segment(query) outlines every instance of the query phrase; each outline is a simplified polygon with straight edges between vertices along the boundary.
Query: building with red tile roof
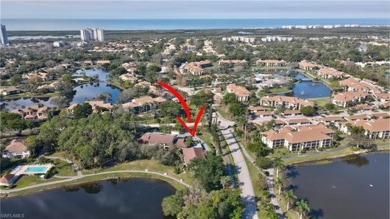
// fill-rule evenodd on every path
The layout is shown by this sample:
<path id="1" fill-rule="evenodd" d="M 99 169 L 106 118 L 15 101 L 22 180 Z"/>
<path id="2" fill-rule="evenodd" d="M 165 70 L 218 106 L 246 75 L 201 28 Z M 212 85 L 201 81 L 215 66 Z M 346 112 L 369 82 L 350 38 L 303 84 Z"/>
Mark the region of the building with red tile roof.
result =
<path id="1" fill-rule="evenodd" d="M 244 87 L 233 84 L 228 84 L 230 85 L 227 85 L 226 89 L 228 93 L 233 93 L 237 96 L 237 100 L 240 102 L 244 101 L 248 101 L 250 96 L 250 92 Z"/>
<path id="2" fill-rule="evenodd" d="M 184 164 L 187 165 L 194 159 L 197 158 L 201 159 L 205 159 L 206 157 L 204 152 L 202 148 L 196 147 L 192 147 L 188 148 L 184 148 L 182 149 L 183 155 Z"/>

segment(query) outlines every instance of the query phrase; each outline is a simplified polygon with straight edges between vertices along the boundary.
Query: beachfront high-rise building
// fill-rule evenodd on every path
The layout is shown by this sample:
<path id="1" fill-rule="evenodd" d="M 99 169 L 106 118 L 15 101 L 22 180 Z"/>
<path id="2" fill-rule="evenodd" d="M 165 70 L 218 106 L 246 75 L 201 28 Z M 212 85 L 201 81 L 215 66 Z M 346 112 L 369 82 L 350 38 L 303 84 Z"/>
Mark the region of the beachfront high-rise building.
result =
<path id="1" fill-rule="evenodd" d="M 81 40 L 84 41 L 89 41 L 95 38 L 93 37 L 94 33 L 92 29 L 88 28 L 89 29 L 82 29 L 80 30 Z"/>
<path id="2" fill-rule="evenodd" d="M 1 23 L 0 36 L 0 44 L 4 46 L 4 45 L 8 45 L 9 44 L 8 39 L 6 28 L 6 26 L 2 24 Z"/>
<path id="3" fill-rule="evenodd" d="M 86 29 L 82 29 L 80 30 L 81 40 L 84 41 L 96 40 L 97 41 L 104 41 L 104 31 L 101 29 L 98 28 L 94 29 L 88 28 Z"/>
<path id="4" fill-rule="evenodd" d="M 97 41 L 102 41 L 100 42 L 104 41 L 104 30 L 98 28 L 94 30 L 94 39 Z"/>

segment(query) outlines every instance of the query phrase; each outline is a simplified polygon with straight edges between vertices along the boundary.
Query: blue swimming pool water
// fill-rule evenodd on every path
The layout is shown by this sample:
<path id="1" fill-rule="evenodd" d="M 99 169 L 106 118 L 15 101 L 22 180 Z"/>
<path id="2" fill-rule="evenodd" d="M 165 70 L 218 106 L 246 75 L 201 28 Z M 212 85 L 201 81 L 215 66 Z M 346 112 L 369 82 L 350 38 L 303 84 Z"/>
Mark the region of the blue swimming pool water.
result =
<path id="1" fill-rule="evenodd" d="M 24 171 L 27 173 L 44 173 L 46 171 L 47 167 L 41 166 L 43 167 L 29 167 Z"/>

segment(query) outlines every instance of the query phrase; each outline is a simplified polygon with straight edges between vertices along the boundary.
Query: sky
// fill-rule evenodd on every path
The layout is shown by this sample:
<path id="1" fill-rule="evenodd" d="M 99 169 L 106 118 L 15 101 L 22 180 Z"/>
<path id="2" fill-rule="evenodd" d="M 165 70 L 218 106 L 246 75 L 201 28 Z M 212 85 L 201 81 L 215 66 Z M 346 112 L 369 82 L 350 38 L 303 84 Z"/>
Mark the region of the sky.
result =
<path id="1" fill-rule="evenodd" d="M 143 0 L 145 1 L 125 0 L 114 1 L 96 0 L 43 0 L 0 0 L 0 18 L 3 19 L 71 19 L 181 19 L 185 18 L 190 19 L 203 19 L 246 18 L 388 18 L 390 21 L 390 1 L 350 0 L 330 0 L 326 1 L 322 0 L 303 0 L 299 1 L 293 0 L 260 0 L 238 1 L 227 1 L 219 0 L 209 1 L 205 0 L 189 1 L 182 0 L 168 1 L 159 0 L 155 1 Z"/>

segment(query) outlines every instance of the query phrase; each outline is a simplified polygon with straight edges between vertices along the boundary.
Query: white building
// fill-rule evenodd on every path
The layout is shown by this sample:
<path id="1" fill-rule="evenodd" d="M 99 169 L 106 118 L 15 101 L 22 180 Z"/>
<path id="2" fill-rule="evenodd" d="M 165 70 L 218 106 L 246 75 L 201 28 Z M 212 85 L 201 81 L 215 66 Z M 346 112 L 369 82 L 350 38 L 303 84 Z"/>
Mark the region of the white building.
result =
<path id="1" fill-rule="evenodd" d="M 5 158 L 25 158 L 30 156 L 30 152 L 28 149 L 20 139 L 13 139 L 10 144 L 6 146 L 5 150 L 3 151 L 3 155 L 1 155 Z"/>
<path id="2" fill-rule="evenodd" d="M 104 30 L 98 28 L 94 29 L 88 28 L 86 29 L 82 29 L 80 30 L 81 40 L 84 41 L 89 41 L 91 40 L 102 41 L 100 42 L 104 41 Z"/>
<path id="3" fill-rule="evenodd" d="M 5 25 L 1 24 L 0 33 L 0 44 L 4 46 L 9 44 L 8 38 L 7 34 L 6 27 Z"/>
<path id="4" fill-rule="evenodd" d="M 97 41 L 103 42 L 104 40 L 104 30 L 98 28 L 94 30 L 94 39 Z"/>

